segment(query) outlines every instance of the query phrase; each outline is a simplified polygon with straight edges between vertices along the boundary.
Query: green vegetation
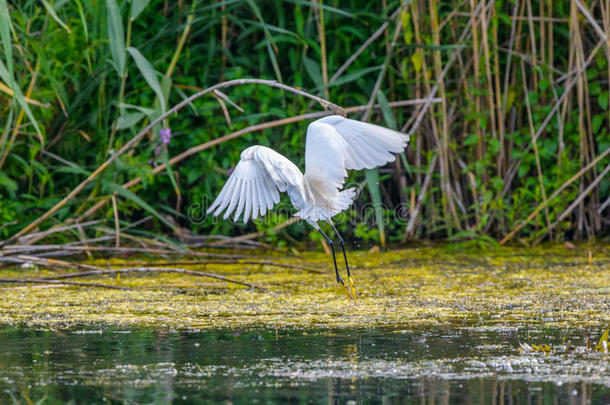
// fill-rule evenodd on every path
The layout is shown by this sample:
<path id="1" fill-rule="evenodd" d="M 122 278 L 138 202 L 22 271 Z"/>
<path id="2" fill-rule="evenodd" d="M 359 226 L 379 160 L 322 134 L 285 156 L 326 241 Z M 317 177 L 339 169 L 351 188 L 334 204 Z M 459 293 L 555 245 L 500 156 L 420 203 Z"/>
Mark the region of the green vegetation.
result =
<path id="1" fill-rule="evenodd" d="M 602 37 L 610 34 L 610 6 L 606 0 L 583 6 L 584 1 L 406 1 L 401 10 L 399 1 L 291 1 L 103 0 L 0 0 L 0 238 L 7 239 L 49 210 L 146 125 L 197 90 L 235 78 L 274 79 L 322 97 L 344 107 L 379 104 L 348 115 L 414 133 L 411 147 L 391 166 L 368 173 L 351 174 L 350 181 L 363 189 L 352 213 L 344 214 L 340 230 L 367 243 L 394 243 L 413 238 L 468 240 L 487 247 L 509 235 L 511 240 L 532 243 L 547 240 L 579 239 L 608 236 L 610 185 L 607 175 L 610 150 L 610 54 Z M 285 213 L 260 223 L 238 226 L 227 222 L 189 221 L 189 208 L 216 196 L 243 148 L 256 143 L 272 145 L 303 168 L 302 155 L 308 119 L 245 134 L 169 164 L 170 159 L 191 148 L 249 126 L 321 110 L 313 101 L 273 87 L 247 84 L 202 97 L 165 119 L 38 228 L 101 218 L 112 224 L 116 215 L 124 227 L 150 214 L 153 219 L 131 230 L 140 235 L 173 234 L 176 225 L 203 234 L 243 234 L 261 230 L 274 245 L 301 241 L 311 230 L 299 223 L 275 232 L 268 231 L 290 217 Z M 398 106 L 391 103 L 431 96 L 441 97 L 439 103 Z M 84 237 L 75 229 L 54 238 L 60 242 Z M 382 26 L 380 33 L 360 54 L 356 51 Z M 397 210 L 411 218 L 410 226 L 394 217 Z M 100 231 L 84 230 L 91 239 Z M 353 63 L 343 67 L 352 55 Z"/>

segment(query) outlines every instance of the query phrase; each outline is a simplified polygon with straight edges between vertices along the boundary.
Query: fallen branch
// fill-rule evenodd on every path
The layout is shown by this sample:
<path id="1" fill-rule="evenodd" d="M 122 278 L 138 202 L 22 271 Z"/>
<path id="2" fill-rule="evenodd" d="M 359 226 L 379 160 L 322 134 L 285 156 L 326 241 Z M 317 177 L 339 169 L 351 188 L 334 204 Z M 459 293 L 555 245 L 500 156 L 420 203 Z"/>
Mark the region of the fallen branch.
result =
<path id="1" fill-rule="evenodd" d="M 33 238 L 42 238 L 52 234 L 69 230 L 80 227 L 85 227 L 95 225 L 106 221 L 104 220 L 92 220 L 94 221 L 85 222 L 74 225 L 72 225 L 57 227 L 41 232 L 32 233 L 25 236 L 19 238 L 19 242 L 22 243 L 29 240 Z"/>
<path id="2" fill-rule="evenodd" d="M 72 263 L 60 260 L 54 259 L 44 258 L 35 256 L 23 255 L 18 255 L 14 256 L 0 257 L 0 262 L 6 262 L 20 264 L 34 264 L 46 267 L 54 268 L 83 269 L 96 270 L 100 268 L 93 266 L 84 264 L 76 263 Z"/>
<path id="3" fill-rule="evenodd" d="M 249 283 L 243 282 L 216 274 L 179 268 L 168 268 L 136 267 L 134 268 L 111 269 L 107 270 L 98 270 L 67 274 L 49 277 L 43 277 L 36 279 L 40 281 L 51 280 L 56 280 L 101 275 L 111 275 L 119 273 L 123 274 L 132 273 L 175 273 L 203 277 L 213 278 L 227 282 L 265 291 L 269 291 L 269 288 L 262 287 Z"/>
<path id="4" fill-rule="evenodd" d="M 324 272 L 311 267 L 281 263 L 271 261 L 237 260 L 213 260 L 209 261 L 189 260 L 185 260 L 183 261 L 164 262 L 159 264 L 152 262 L 138 261 L 121 264 L 109 264 L 104 266 L 109 267 L 132 266 L 146 266 L 151 267 L 164 266 L 174 266 L 219 264 L 225 264 L 262 265 L 286 268 L 301 270 L 313 273 L 324 274 Z"/>
<path id="5" fill-rule="evenodd" d="M 136 248 L 126 247 L 121 248 L 98 246 L 75 246 L 53 245 L 42 245 L 28 246 L 10 245 L 5 247 L 0 259 L 8 257 L 10 255 L 17 255 L 25 251 L 32 252 L 38 251 L 38 253 L 50 251 L 71 251 L 75 252 L 96 251 L 112 253 L 141 253 L 156 254 L 183 255 L 199 257 L 204 257 L 235 258 L 235 255 L 219 253 L 184 251 L 177 251 L 165 249 Z M 251 255 L 239 255 L 240 258 L 255 257 Z"/>
<path id="6" fill-rule="evenodd" d="M 45 280 L 47 279 L 31 279 L 9 278 L 0 278 L 0 283 L 6 283 L 45 284 L 76 285 L 74 286 L 92 287 L 113 289 L 122 290 L 133 290 L 133 288 L 125 287 L 121 286 L 109 285 L 98 283 L 93 283 L 70 281 L 61 281 L 53 279 Z"/>

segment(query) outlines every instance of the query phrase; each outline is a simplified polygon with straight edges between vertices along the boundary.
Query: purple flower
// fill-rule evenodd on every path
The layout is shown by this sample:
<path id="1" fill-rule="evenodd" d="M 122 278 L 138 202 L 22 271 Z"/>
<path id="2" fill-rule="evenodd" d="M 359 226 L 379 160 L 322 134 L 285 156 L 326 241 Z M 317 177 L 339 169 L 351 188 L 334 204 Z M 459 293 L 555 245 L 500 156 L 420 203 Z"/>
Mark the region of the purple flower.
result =
<path id="1" fill-rule="evenodd" d="M 155 151 L 155 155 L 160 155 L 162 150 L 161 147 L 162 146 L 156 146 Z"/>
<path id="2" fill-rule="evenodd" d="M 166 145 L 170 143 L 171 137 L 171 129 L 169 128 L 162 128 L 160 131 L 160 135 L 162 143 Z"/>

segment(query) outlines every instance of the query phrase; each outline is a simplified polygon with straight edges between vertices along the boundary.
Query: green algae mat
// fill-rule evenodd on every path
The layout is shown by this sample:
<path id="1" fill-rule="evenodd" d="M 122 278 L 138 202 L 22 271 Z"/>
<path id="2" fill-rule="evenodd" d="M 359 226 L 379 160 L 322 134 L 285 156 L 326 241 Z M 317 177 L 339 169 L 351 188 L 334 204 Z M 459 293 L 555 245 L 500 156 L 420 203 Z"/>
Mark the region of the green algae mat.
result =
<path id="1" fill-rule="evenodd" d="M 439 326 L 472 327 L 492 326 L 513 327 L 532 325 L 539 327 L 605 327 L 610 321 L 610 247 L 597 245 L 570 249 L 560 246 L 532 249 L 513 248 L 464 252 L 454 247 L 392 250 L 381 253 L 349 252 L 358 297 L 355 302 L 349 301 L 335 281 L 330 257 L 322 253 L 303 253 L 297 256 L 273 253 L 264 260 L 295 267 L 280 267 L 276 265 L 239 263 L 178 264 L 171 261 L 150 260 L 146 266 L 206 272 L 264 288 L 251 288 L 221 280 L 180 273 L 129 273 L 77 278 L 69 280 L 129 288 L 125 290 L 42 284 L 0 284 L 0 324 L 59 329 L 78 326 L 153 327 L 193 331 L 226 328 L 249 328 L 258 327 L 279 329 L 402 327 L 430 327 Z M 3 278 L 40 278 L 65 272 L 40 268 L 13 267 L 0 270 Z M 93 260 L 85 263 L 91 266 L 115 268 L 129 266 L 130 260 L 123 258 Z"/>

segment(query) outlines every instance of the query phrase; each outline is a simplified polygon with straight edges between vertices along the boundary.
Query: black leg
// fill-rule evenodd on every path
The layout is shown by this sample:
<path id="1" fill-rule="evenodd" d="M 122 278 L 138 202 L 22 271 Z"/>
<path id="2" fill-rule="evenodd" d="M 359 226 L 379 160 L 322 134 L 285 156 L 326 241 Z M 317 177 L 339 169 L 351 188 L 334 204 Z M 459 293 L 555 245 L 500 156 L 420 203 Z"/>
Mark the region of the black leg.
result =
<path id="1" fill-rule="evenodd" d="M 338 238 L 340 245 L 341 246 L 345 262 L 348 277 L 351 277 L 349 265 L 344 244 L 344 240 L 339 233 L 331 220 L 327 221 L 330 223 L 332 227 Z"/>
<path id="2" fill-rule="evenodd" d="M 318 229 L 318 230 L 323 236 L 327 242 L 331 249 L 332 253 L 334 266 L 336 275 L 336 279 L 339 284 L 345 285 L 343 281 L 338 272 L 338 268 L 337 266 L 335 254 L 334 245 L 333 241 L 319 228 Z"/>
<path id="3" fill-rule="evenodd" d="M 350 284 L 351 294 L 352 297 L 355 301 L 356 296 L 355 287 L 350 271 L 343 239 L 339 233 L 331 220 L 329 219 L 328 221 L 332 227 L 337 236 L 341 246 L 344 258 L 347 271 L 349 286 Z"/>

